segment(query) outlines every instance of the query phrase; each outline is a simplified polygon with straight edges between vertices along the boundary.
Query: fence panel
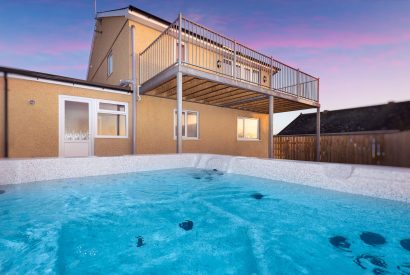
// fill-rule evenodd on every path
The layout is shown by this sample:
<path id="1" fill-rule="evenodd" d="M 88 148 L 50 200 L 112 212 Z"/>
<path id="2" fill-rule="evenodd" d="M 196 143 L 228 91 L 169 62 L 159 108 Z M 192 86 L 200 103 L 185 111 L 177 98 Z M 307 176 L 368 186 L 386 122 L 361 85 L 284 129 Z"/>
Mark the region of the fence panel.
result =
<path id="1" fill-rule="evenodd" d="M 404 132 L 384 133 L 325 135 L 321 135 L 321 161 L 325 162 L 346 163 L 362 164 L 383 165 L 410 167 L 410 130 Z M 274 136 L 274 157 L 278 159 L 286 159 L 316 161 L 316 137 L 313 135 L 306 135 L 302 136 Z"/>

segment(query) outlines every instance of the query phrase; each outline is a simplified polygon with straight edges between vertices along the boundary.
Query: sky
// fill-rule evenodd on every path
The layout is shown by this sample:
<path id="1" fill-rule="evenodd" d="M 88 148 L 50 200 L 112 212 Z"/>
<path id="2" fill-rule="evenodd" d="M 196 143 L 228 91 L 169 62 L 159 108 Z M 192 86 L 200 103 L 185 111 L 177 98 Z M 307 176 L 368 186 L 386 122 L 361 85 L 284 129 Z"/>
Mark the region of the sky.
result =
<path id="1" fill-rule="evenodd" d="M 320 78 L 320 99 L 322 111 L 386 103 L 390 101 L 399 101 L 410 100 L 410 0 L 274 0 L 222 1 L 218 0 L 194 1 L 173 0 L 169 1 L 141 0 L 97 0 L 97 10 L 101 11 L 125 7 L 130 4 L 170 21 L 174 20 L 180 11 L 189 19 L 196 21 L 265 54 Z M 94 25 L 94 0 L 0 0 L 0 65 L 32 70 L 85 79 Z M 275 133 L 280 130 L 302 111 L 275 114 Z"/>

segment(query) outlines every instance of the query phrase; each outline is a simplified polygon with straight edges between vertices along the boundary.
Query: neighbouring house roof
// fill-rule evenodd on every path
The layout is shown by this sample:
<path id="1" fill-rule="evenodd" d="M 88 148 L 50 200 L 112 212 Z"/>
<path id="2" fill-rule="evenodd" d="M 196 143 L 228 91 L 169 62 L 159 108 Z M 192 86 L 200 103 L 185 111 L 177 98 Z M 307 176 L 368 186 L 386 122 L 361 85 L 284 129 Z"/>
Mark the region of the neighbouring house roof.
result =
<path id="1" fill-rule="evenodd" d="M 125 92 L 129 93 L 133 91 L 130 88 L 113 85 L 99 83 L 73 78 L 57 75 L 45 73 L 34 71 L 20 69 L 0 66 L 0 72 L 28 77 L 31 78 L 60 82 L 67 83 L 75 85 L 80 85 L 98 88 Z"/>
<path id="2" fill-rule="evenodd" d="M 401 131 L 406 130 L 410 130 L 410 100 L 403 102 L 390 102 L 387 104 L 338 110 L 321 112 L 320 122 L 321 133 L 349 133 L 353 132 L 386 131 L 396 130 Z M 278 135 L 296 135 L 315 134 L 316 130 L 316 113 L 310 113 L 306 114 L 301 114 L 280 132 Z"/>

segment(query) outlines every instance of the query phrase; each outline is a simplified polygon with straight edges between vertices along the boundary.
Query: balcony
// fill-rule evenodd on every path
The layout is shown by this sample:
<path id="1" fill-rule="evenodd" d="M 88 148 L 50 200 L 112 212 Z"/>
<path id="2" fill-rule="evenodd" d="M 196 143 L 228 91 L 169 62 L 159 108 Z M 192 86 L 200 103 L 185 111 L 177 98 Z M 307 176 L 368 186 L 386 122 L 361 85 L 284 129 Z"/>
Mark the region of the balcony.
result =
<path id="1" fill-rule="evenodd" d="M 265 55 L 192 21 L 180 16 L 154 41 L 139 55 L 139 68 L 140 93 L 144 94 L 176 99 L 177 91 L 177 73 L 182 72 L 182 100 L 262 113 L 269 113 L 269 95 L 274 97 L 274 113 L 319 107 L 319 79 Z"/>

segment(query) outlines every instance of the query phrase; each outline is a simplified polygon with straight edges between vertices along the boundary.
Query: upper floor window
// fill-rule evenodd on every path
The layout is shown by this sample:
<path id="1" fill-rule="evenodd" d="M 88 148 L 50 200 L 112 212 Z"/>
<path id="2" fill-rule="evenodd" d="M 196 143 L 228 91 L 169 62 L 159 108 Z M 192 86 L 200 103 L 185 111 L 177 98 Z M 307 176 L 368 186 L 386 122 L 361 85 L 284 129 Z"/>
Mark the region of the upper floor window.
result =
<path id="1" fill-rule="evenodd" d="M 223 59 L 222 68 L 223 74 L 230 75 L 232 75 L 232 60 L 226 59 L 225 58 Z"/>
<path id="2" fill-rule="evenodd" d="M 109 54 L 108 53 L 107 62 L 107 75 L 110 76 L 112 74 L 113 70 L 113 55 L 111 50 Z"/>
<path id="3" fill-rule="evenodd" d="M 257 83 L 259 83 L 259 70 L 252 70 L 252 82 Z"/>
<path id="4" fill-rule="evenodd" d="M 127 103 L 120 103 L 108 101 L 99 101 L 97 107 L 97 137 L 127 137 L 127 133 L 128 129 L 127 124 Z"/>
<path id="5" fill-rule="evenodd" d="M 237 78 L 241 78 L 241 66 L 240 65 L 236 65 L 236 76 Z"/>
<path id="6" fill-rule="evenodd" d="M 244 79 L 248 81 L 249 81 L 251 80 L 250 69 L 248 68 L 244 68 Z"/>
<path id="7" fill-rule="evenodd" d="M 240 140 L 259 140 L 259 120 L 258 118 L 254 118 L 238 117 L 237 120 L 237 139 Z"/>
<path id="8" fill-rule="evenodd" d="M 195 111 L 182 110 L 182 137 L 188 139 L 197 139 L 199 136 L 199 113 Z M 176 139 L 177 133 L 177 112 L 175 109 L 174 114 L 174 136 Z"/>

